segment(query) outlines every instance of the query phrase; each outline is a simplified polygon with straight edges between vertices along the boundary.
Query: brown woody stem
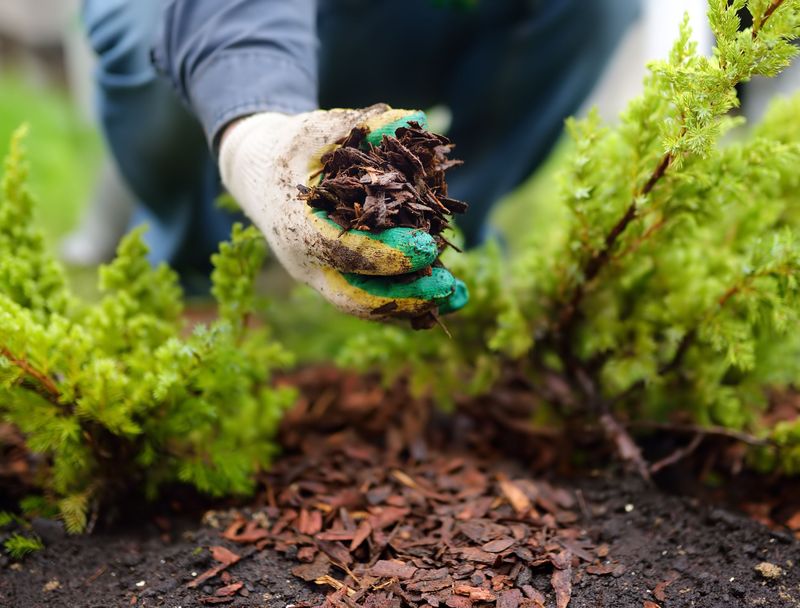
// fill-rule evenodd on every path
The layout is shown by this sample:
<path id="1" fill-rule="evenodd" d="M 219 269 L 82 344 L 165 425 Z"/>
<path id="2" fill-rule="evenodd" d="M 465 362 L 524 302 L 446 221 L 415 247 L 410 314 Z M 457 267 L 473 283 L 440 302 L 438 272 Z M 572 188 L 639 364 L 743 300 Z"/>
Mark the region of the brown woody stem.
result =
<path id="1" fill-rule="evenodd" d="M 0 347 L 0 354 L 11 362 L 15 366 L 22 370 L 29 378 L 35 381 L 35 385 L 26 385 L 30 388 L 51 402 L 58 404 L 58 400 L 60 396 L 60 392 L 54 381 L 50 377 L 36 369 L 27 361 L 16 357 L 6 347 Z"/>
<path id="2" fill-rule="evenodd" d="M 784 2 L 784 0 L 774 0 L 771 4 L 766 10 L 760 22 L 754 22 L 752 30 L 752 38 L 755 39 L 758 35 L 759 32 L 775 12 Z"/>
<path id="3" fill-rule="evenodd" d="M 757 447 L 774 447 L 775 443 L 767 439 L 762 439 L 748 433 L 717 426 L 713 426 L 705 427 L 693 424 L 667 423 L 642 420 L 627 423 L 627 428 L 634 429 L 661 430 L 669 432 L 682 433 L 699 434 L 705 437 L 719 437 L 731 439 L 749 445 Z"/>
<path id="4" fill-rule="evenodd" d="M 612 228 L 606 237 L 603 249 L 598 252 L 590 258 L 584 267 L 583 274 L 583 279 L 576 287 L 563 310 L 555 332 L 570 334 L 567 330 L 575 318 L 585 293 L 585 286 L 596 277 L 608 262 L 616 242 L 637 216 L 637 199 L 650 193 L 666 172 L 672 162 L 673 158 L 670 153 L 666 153 L 643 187 L 639 190 L 622 217 Z"/>

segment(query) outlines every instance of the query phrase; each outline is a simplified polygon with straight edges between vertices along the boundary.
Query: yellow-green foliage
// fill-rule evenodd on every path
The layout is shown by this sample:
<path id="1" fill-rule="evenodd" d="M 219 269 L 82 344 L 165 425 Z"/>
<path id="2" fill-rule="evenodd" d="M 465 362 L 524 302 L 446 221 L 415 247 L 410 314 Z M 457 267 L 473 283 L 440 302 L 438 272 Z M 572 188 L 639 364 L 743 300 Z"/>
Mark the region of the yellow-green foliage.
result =
<path id="1" fill-rule="evenodd" d="M 253 281 L 265 254 L 265 244 L 256 229 L 237 226 L 231 239 L 214 258 L 213 291 L 220 308 L 220 319 L 187 332 L 183 319 L 182 296 L 175 273 L 165 266 L 151 268 L 139 229 L 122 240 L 116 260 L 100 270 L 100 300 L 94 304 L 82 303 L 70 294 L 61 267 L 48 255 L 39 232 L 31 226 L 31 201 L 27 191 L 20 130 L 14 137 L 0 187 L 0 346 L 0 417 L 20 427 L 31 450 L 46 456 L 45 492 L 58 503 L 67 527 L 74 532 L 85 527 L 88 510 L 119 490 L 141 487 L 152 496 L 162 484 L 181 480 L 211 494 L 247 493 L 252 487 L 254 472 L 267 465 L 277 447 L 272 439 L 283 410 L 294 401 L 292 391 L 270 387 L 271 371 L 290 362 L 288 354 L 267 335 L 267 329 L 248 330 L 245 323 L 253 305 Z"/>
<path id="2" fill-rule="evenodd" d="M 14 533 L 7 539 L 3 543 L 5 549 L 13 559 L 21 559 L 31 553 L 41 550 L 44 546 L 40 538 L 36 536 L 26 536 L 18 533 Z"/>
<path id="3" fill-rule="evenodd" d="M 783 387 L 800 381 L 800 284 L 800 97 L 774 104 L 764 122 L 742 135 L 742 128 L 719 140 L 742 122 L 729 114 L 739 105 L 735 86 L 756 75 L 775 76 L 797 52 L 792 42 L 800 32 L 800 0 L 710 0 L 708 16 L 718 44 L 712 57 L 698 56 L 686 21 L 669 59 L 652 63 L 641 95 L 632 101 L 616 126 L 605 126 L 596 115 L 567 124 L 574 144 L 561 172 L 559 200 L 537 203 L 561 205 L 568 213 L 547 215 L 564 221 L 531 227 L 530 244 L 518 259 L 507 261 L 489 248 L 452 259 L 453 271 L 466 280 L 474 297 L 468 309 L 447 319 L 453 341 L 437 333 L 415 334 L 399 328 L 379 328 L 355 337 L 341 358 L 345 363 L 369 366 L 376 362 L 388 369 L 410 368 L 416 386 L 446 399 L 463 392 L 465 377 L 472 392 L 486 391 L 510 363 L 538 386 L 557 413 L 568 413 L 575 403 L 616 410 L 630 417 L 663 419 L 679 413 L 705 425 L 714 424 L 760 433 L 783 445 L 782 463 L 789 471 L 800 471 L 800 421 L 786 422 L 771 430 L 759 426 L 768 387 Z M 568 401 L 547 394 L 543 376 L 558 374 L 575 393 Z M 739 11 L 750 10 L 755 26 L 740 29 Z"/>

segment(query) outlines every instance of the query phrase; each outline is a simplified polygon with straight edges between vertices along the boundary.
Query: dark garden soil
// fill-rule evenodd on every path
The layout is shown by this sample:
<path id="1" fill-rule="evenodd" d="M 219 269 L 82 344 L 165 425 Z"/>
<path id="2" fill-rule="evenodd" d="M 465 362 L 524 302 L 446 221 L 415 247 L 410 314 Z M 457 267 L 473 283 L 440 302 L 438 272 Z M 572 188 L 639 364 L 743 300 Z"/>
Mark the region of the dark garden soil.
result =
<path id="1" fill-rule="evenodd" d="M 295 375 L 305 395 L 286 419 L 282 433 L 286 453 L 277 460 L 254 503 L 245 508 L 216 508 L 199 517 L 141 515 L 136 525 L 128 518 L 127 528 L 101 526 L 90 536 L 67 537 L 57 524 L 43 520 L 34 523 L 47 548 L 17 564 L 4 561 L 0 573 L 0 606 L 21 607 L 214 606 L 365 608 L 420 608 L 655 607 L 800 606 L 800 543 L 787 528 L 800 528 L 798 493 L 781 495 L 754 487 L 749 495 L 727 495 L 738 504 L 745 498 L 752 512 L 774 527 L 700 499 L 666 493 L 634 477 L 610 469 L 574 477 L 542 475 L 535 454 L 548 450 L 519 444 L 520 438 L 475 415 L 444 416 L 409 398 L 401 388 L 384 391 L 374 384 L 327 369 Z M 678 475 L 663 479 L 675 488 Z"/>

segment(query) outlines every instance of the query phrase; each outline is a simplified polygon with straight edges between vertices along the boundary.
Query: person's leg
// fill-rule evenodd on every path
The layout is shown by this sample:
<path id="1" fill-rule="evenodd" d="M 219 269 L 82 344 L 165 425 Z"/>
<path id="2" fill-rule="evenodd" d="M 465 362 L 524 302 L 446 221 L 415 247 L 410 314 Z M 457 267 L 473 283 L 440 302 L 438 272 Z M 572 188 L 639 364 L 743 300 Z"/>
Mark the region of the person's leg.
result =
<path id="1" fill-rule="evenodd" d="M 100 117 L 106 139 L 125 180 L 141 204 L 135 215 L 135 222 L 145 221 L 151 226 L 147 239 L 153 262 L 168 261 L 179 268 L 207 269 L 209 255 L 216 247 L 218 234 L 228 234 L 232 216 L 213 209 L 213 202 L 220 190 L 218 177 L 200 126 L 182 105 L 169 84 L 157 75 L 150 62 L 150 48 L 163 4 L 162 0 L 85 0 L 83 18 L 90 42 L 99 58 L 97 76 Z M 209 216 L 216 219 L 208 226 Z"/>
<path id="2" fill-rule="evenodd" d="M 79 226 L 62 241 L 60 249 L 62 260 L 72 265 L 90 267 L 109 262 L 113 257 L 120 240 L 130 226 L 131 218 L 136 206 L 136 202 L 119 174 L 116 164 L 110 156 L 106 155 L 103 160 L 94 184 L 92 196 L 83 212 Z"/>
<path id="3" fill-rule="evenodd" d="M 400 11 L 394 0 L 321 0 L 320 25 L 320 100 L 323 107 L 361 106 L 383 101 L 397 107 L 424 108 L 443 103 L 452 111 L 453 121 L 448 135 L 456 145 L 454 155 L 466 162 L 448 174 L 451 195 L 471 203 L 469 211 L 459 222 L 470 246 L 479 243 L 490 207 L 529 176 L 546 156 L 562 131 L 564 118 L 575 112 L 594 86 L 611 54 L 638 13 L 639 0 L 503 0 L 477 0 L 475 10 L 438 9 L 432 0 L 407 0 Z"/>
<path id="4" fill-rule="evenodd" d="M 319 0 L 318 31 L 320 42 L 319 65 L 319 100 L 321 108 L 364 107 L 379 103 L 388 103 L 396 108 L 423 109 L 441 102 L 445 89 L 447 73 L 452 70 L 457 58 L 457 47 L 467 46 L 467 26 L 473 18 L 470 13 L 436 8 L 433 0 L 404 0 L 401 4 L 394 0 Z"/>
<path id="5" fill-rule="evenodd" d="M 606 63 L 638 13 L 639 3 L 635 0 L 563 0 L 559 2 L 527 2 L 525 11 L 496 30 L 479 32 L 473 47 L 461 57 L 458 69 L 449 81 L 448 103 L 453 113 L 453 124 L 449 135 L 457 145 L 456 152 L 465 164 L 453 170 L 449 176 L 450 194 L 472 204 L 462 224 L 468 246 L 481 242 L 487 217 L 494 203 L 522 183 L 546 157 L 562 132 L 564 120 L 577 111 L 598 80 Z"/>

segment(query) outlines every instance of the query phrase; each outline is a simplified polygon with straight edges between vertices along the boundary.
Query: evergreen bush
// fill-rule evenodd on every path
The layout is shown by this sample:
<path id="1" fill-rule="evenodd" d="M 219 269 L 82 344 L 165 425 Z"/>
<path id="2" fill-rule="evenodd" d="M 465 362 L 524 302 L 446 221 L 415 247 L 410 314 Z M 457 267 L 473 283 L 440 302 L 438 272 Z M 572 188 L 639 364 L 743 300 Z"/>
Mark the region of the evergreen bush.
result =
<path id="1" fill-rule="evenodd" d="M 213 293 L 219 305 L 219 319 L 188 331 L 183 315 L 182 294 L 175 273 L 165 266 L 151 268 L 139 228 L 123 239 L 114 262 L 100 269 L 100 300 L 85 304 L 71 294 L 63 270 L 46 249 L 41 235 L 31 224 L 33 205 L 26 187 L 27 172 L 21 147 L 22 130 L 14 136 L 0 186 L 0 345 L 0 416 L 24 432 L 30 450 L 45 457 L 40 479 L 46 495 L 57 503 L 69 531 L 84 530 L 91 509 L 134 488 L 153 496 L 164 483 L 187 482 L 212 495 L 248 493 L 253 487 L 254 472 L 267 465 L 277 449 L 273 437 L 282 412 L 294 401 L 293 391 L 270 386 L 270 372 L 291 362 L 289 354 L 269 337 L 267 328 L 251 329 L 247 322 L 256 305 L 252 286 L 267 249 L 256 229 L 236 226 L 231 239 L 213 258 Z"/>
<path id="2" fill-rule="evenodd" d="M 519 258 L 506 261 L 494 245 L 447 261 L 450 267 L 467 281 L 472 295 L 471 307 L 447 320 L 453 339 L 434 333 L 420 335 L 397 328 L 374 328 L 353 337 L 340 360 L 346 365 L 378 366 L 388 374 L 411 373 L 412 386 L 448 402 L 457 394 L 485 394 L 509 367 L 524 373 L 549 409 L 549 420 L 586 411 L 597 415 L 610 436 L 624 436 L 619 419 L 680 420 L 702 427 L 747 431 L 782 449 L 763 451 L 763 464 L 780 464 L 789 472 L 800 472 L 800 419 L 769 426 L 762 421 L 769 391 L 800 382 L 800 299 L 800 97 L 776 103 L 761 124 L 742 135 L 742 119 L 731 114 L 739 105 L 736 86 L 755 76 L 776 76 L 797 52 L 792 42 L 800 32 L 800 0 L 709 0 L 709 20 L 718 44 L 709 58 L 698 54 L 686 19 L 668 60 L 651 63 L 642 94 L 632 101 L 616 126 L 603 125 L 596 114 L 567 123 L 573 143 L 561 175 L 558 201 L 535 201 L 538 206 L 557 205 L 566 212 L 542 213 L 552 221 L 532 227 L 528 246 Z M 739 14 L 747 9 L 754 19 L 752 27 L 742 28 Z M 569 391 L 547 391 L 554 378 Z"/>

